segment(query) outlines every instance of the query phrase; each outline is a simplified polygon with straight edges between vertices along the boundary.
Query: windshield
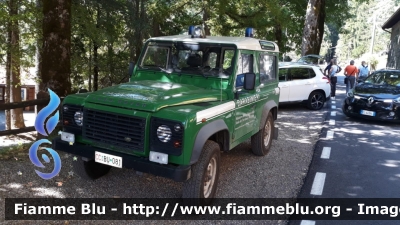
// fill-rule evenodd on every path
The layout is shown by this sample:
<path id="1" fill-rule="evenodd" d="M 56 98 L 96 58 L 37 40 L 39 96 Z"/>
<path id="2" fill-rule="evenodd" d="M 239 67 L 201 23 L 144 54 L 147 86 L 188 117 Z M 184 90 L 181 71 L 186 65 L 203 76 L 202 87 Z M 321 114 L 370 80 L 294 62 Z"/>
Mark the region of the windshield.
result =
<path id="1" fill-rule="evenodd" d="M 235 47 L 230 45 L 225 46 L 199 43 L 173 42 L 149 42 L 145 51 L 145 52 L 140 60 L 139 69 L 147 69 L 161 71 L 168 73 L 181 73 L 201 75 L 206 76 L 227 77 L 232 74 L 234 65 Z"/>
<path id="2" fill-rule="evenodd" d="M 381 72 L 377 72 L 368 77 L 365 81 L 365 83 L 369 84 L 380 85 L 390 85 L 398 87 L 400 87 L 400 71 L 383 71 Z"/>

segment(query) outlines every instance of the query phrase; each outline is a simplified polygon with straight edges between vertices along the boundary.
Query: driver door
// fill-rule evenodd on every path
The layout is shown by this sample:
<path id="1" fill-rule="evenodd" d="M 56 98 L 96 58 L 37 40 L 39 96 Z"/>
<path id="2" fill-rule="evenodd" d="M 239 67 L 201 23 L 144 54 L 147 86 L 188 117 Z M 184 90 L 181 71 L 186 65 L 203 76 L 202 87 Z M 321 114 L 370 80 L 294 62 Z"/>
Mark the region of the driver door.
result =
<path id="1" fill-rule="evenodd" d="M 249 91 L 243 89 L 244 75 L 246 73 L 255 73 L 254 68 L 255 70 L 255 56 L 253 51 L 247 51 L 241 50 L 238 56 L 237 65 L 237 69 L 235 75 L 235 88 L 234 92 L 238 92 L 238 99 L 235 100 L 236 107 L 235 114 L 234 136 L 233 140 L 237 140 L 249 133 L 254 129 L 254 125 L 256 118 L 255 114 L 255 110 L 257 99 L 256 90 Z"/>

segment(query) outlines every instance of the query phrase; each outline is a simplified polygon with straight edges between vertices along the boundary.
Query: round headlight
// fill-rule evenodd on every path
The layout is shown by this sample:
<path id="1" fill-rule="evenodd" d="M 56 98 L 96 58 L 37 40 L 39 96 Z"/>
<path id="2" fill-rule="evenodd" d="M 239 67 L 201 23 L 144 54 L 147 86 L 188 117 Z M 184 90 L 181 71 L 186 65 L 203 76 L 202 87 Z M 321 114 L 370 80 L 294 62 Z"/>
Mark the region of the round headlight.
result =
<path id="1" fill-rule="evenodd" d="M 160 141 L 165 143 L 171 140 L 172 133 L 170 128 L 169 127 L 165 125 L 162 125 L 157 128 L 157 136 Z"/>
<path id="2" fill-rule="evenodd" d="M 79 112 L 75 112 L 74 117 L 75 122 L 78 126 L 82 126 L 83 122 L 83 112 L 77 111 Z"/>
<path id="3" fill-rule="evenodd" d="M 180 124 L 176 124 L 174 127 L 175 132 L 180 132 L 182 130 L 182 126 Z"/>

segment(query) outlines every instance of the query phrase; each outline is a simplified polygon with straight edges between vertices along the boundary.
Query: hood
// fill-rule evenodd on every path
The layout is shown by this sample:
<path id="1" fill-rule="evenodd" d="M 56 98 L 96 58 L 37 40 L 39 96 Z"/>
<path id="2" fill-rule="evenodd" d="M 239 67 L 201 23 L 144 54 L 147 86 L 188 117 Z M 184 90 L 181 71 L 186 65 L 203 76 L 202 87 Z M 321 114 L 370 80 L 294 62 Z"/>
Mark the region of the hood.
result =
<path id="1" fill-rule="evenodd" d="M 356 86 L 354 94 L 367 97 L 372 95 L 378 98 L 385 99 L 391 99 L 400 97 L 400 88 L 398 85 L 397 87 L 392 85 L 375 85 L 366 83 L 362 83 L 362 84 Z"/>
<path id="2" fill-rule="evenodd" d="M 144 81 L 136 81 L 102 89 L 87 96 L 86 101 L 92 103 L 139 110 L 155 112 L 165 107 L 205 102 L 216 101 L 221 99 L 221 90 L 206 89 L 191 85 L 175 83 L 166 83 L 155 81 L 146 80 Z M 227 98 L 225 91 L 222 94 L 222 101 Z"/>

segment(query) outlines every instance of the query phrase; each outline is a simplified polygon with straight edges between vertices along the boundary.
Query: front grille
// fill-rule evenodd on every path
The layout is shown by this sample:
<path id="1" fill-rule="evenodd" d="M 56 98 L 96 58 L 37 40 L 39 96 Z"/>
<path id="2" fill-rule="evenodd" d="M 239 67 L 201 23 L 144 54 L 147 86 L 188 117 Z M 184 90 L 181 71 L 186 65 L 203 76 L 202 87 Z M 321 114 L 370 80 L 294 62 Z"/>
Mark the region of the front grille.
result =
<path id="1" fill-rule="evenodd" d="M 357 106 L 365 108 L 369 108 L 373 110 L 380 110 L 384 109 L 387 110 L 391 110 L 393 105 L 391 102 L 384 102 L 383 100 L 375 99 L 370 105 L 367 98 L 362 98 L 357 101 Z"/>
<path id="2" fill-rule="evenodd" d="M 144 151 L 145 128 L 146 120 L 145 118 L 135 117 L 110 113 L 89 109 L 84 109 L 83 136 L 84 137 L 104 146 L 104 144 L 114 145 L 115 150 L 127 153 L 132 153 L 132 151 Z"/>

